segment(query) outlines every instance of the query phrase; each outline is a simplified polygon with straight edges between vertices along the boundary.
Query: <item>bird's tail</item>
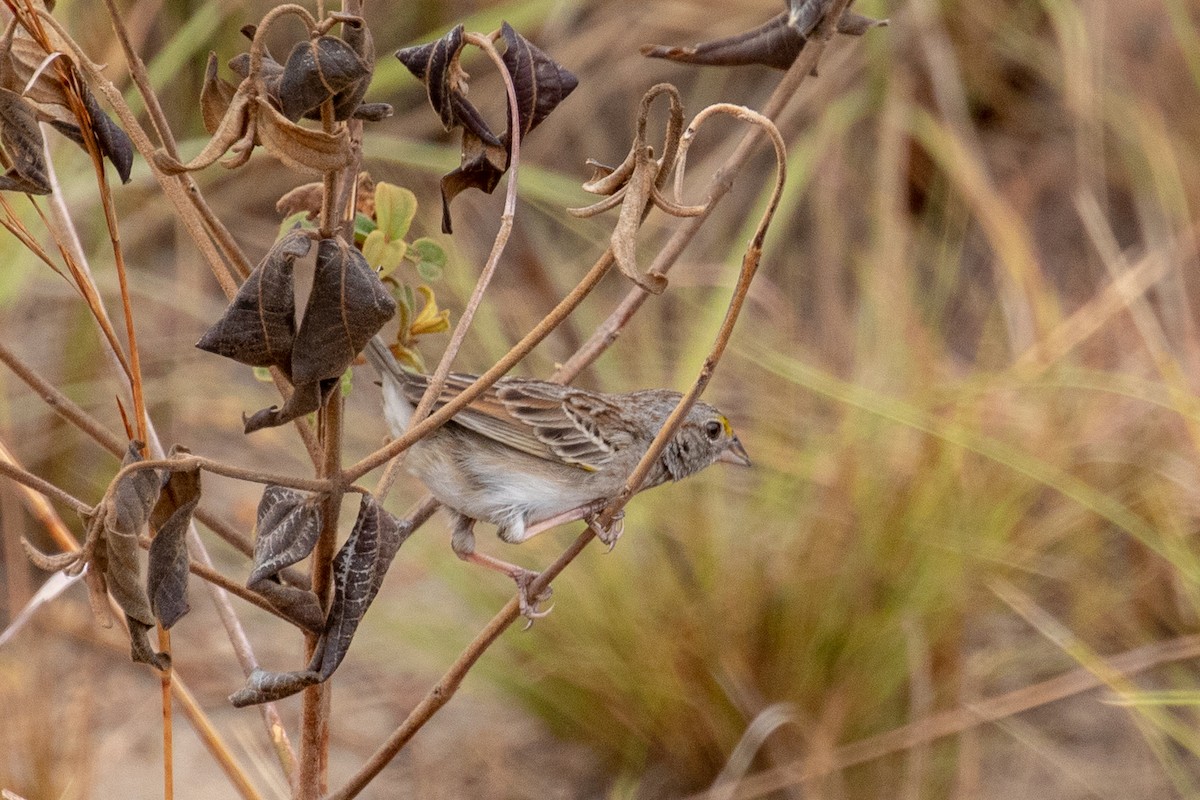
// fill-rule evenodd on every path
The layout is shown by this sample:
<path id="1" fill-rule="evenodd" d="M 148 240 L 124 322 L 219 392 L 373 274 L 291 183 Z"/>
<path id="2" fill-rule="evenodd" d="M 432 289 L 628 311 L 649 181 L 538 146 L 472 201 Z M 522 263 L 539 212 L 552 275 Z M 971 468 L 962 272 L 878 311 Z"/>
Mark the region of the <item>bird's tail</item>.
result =
<path id="1" fill-rule="evenodd" d="M 406 382 L 406 374 L 381 338 L 377 335 L 371 338 L 363 352 L 366 359 L 380 373 L 384 415 L 393 436 L 401 436 L 408 425 L 415 407 L 407 398 L 403 388 Z"/>

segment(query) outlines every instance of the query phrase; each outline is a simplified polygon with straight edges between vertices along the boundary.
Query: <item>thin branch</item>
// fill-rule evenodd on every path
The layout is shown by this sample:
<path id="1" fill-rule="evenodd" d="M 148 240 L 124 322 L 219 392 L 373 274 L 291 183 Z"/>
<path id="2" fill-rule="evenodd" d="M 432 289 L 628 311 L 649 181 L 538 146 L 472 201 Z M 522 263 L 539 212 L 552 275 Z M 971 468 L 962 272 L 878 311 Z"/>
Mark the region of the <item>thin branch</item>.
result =
<path id="1" fill-rule="evenodd" d="M 132 46 L 124 21 L 113 0 L 104 0 L 112 26 L 122 49 L 131 77 L 143 99 L 150 120 L 164 149 L 173 157 L 178 157 L 177 146 L 168 122 L 151 84 L 144 62 Z"/>
<path id="2" fill-rule="evenodd" d="M 344 481 L 354 481 L 391 459 L 446 422 L 489 388 L 509 371 L 560 324 L 583 300 L 595 287 L 614 263 L 612 249 L 608 248 L 574 289 L 545 317 L 498 361 L 474 382 L 437 411 L 393 441 L 344 470 Z"/>
<path id="3" fill-rule="evenodd" d="M 22 493 L 27 507 L 49 533 L 60 549 L 69 552 L 78 550 L 80 546 L 59 515 L 50 504 L 45 493 L 41 492 L 39 488 L 21 483 Z M 9 466 L 24 473 L 14 456 L 0 440 L 0 471 Z"/>
<path id="4" fill-rule="evenodd" d="M 93 512 L 93 507 L 51 483 L 31 473 L 17 465 L 4 443 L 0 441 L 0 474 L 27 488 L 32 490 L 47 498 L 58 502 L 81 514 L 89 514 Z"/>
<path id="5" fill-rule="evenodd" d="M 704 213 L 685 219 L 656 256 L 647 270 L 648 274 L 667 274 L 696 235 L 720 200 L 730 191 L 736 178 L 760 143 L 763 131 L 755 126 L 746 134 L 728 159 L 710 180 Z M 763 116 L 775 120 L 797 93 L 801 84 L 813 73 L 835 29 L 835 22 L 849 5 L 849 0 L 838 0 L 804 47 L 796 61 L 783 77 L 761 110 Z M 553 380 L 569 382 L 592 363 L 616 341 L 624 327 L 651 295 L 637 287 L 633 287 L 604 322 L 600 324 L 589 339 L 554 372 Z"/>
<path id="6" fill-rule="evenodd" d="M 336 478 L 341 472 L 341 461 L 344 403 L 340 391 L 333 391 L 321 414 L 325 453 L 325 460 L 321 466 L 321 474 L 332 486 L 324 503 L 323 526 L 311 556 L 311 585 L 321 609 L 329 610 L 332 584 L 332 566 L 338 530 L 338 514 L 342 501 L 344 485 Z M 302 700 L 299 767 L 296 796 L 298 800 L 315 800 L 326 790 L 328 756 L 330 688 L 325 681 L 304 689 Z M 319 635 L 307 633 L 305 637 L 305 661 L 310 661 L 319 643 Z"/>
<path id="7" fill-rule="evenodd" d="M 464 38 L 468 42 L 484 50 L 492 60 L 503 80 L 508 100 L 511 138 L 510 156 L 505 203 L 498 231 L 488 258 L 438 365 L 430 379 L 429 383 L 409 422 L 409 430 L 426 418 L 444 386 L 453 362 L 459 351 L 476 312 L 490 283 L 511 235 L 515 214 L 520 156 L 519 108 L 514 83 L 506 65 L 488 37 L 468 32 Z M 377 500 L 382 502 L 396 479 L 402 459 L 399 454 L 388 463 L 374 493 Z"/>
<path id="8" fill-rule="evenodd" d="M 636 492 L 707 383 L 728 342 L 758 266 L 764 238 L 780 199 L 786 175 L 786 147 L 775 125 L 762 115 L 739 106 L 719 103 L 700 112 L 685 132 L 679 155 L 682 159 L 699 126 L 712 115 L 719 113 L 731 114 L 766 130 L 775 148 L 778 174 L 774 191 L 744 258 L 742 271 L 725 317 L 717 333 L 714 344 L 691 390 L 685 394 L 627 480 L 623 489 L 601 513 L 596 523 L 599 528 L 607 526 Z M 488 648 L 520 616 L 518 599 L 514 596 L 463 651 L 447 671 L 381 746 L 341 789 L 329 795 L 325 800 L 347 800 L 356 796 L 455 693 L 463 678 Z M 579 555 L 596 534 L 590 524 L 552 565 L 539 574 L 528 587 L 529 596 L 537 597 Z"/>
<path id="9" fill-rule="evenodd" d="M 334 484 L 327 478 L 307 479 L 235 466 L 193 454 L 188 454 L 169 458 L 143 460 L 124 465 L 113 479 L 114 484 L 129 473 L 147 469 L 159 469 L 175 472 L 189 471 L 200 469 L 223 476 L 254 483 L 278 485 L 318 494 L 330 492 Z"/>

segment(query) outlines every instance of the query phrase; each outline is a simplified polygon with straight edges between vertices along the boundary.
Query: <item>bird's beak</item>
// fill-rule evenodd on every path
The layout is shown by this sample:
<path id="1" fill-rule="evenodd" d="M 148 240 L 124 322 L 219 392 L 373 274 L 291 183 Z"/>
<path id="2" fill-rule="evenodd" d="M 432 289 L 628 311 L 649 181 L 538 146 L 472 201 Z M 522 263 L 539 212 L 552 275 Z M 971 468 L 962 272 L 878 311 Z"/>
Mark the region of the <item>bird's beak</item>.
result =
<path id="1" fill-rule="evenodd" d="M 729 447 L 721 453 L 716 460 L 718 462 L 727 463 L 739 466 L 750 467 L 752 464 L 745 449 L 738 438 L 734 436 Z"/>

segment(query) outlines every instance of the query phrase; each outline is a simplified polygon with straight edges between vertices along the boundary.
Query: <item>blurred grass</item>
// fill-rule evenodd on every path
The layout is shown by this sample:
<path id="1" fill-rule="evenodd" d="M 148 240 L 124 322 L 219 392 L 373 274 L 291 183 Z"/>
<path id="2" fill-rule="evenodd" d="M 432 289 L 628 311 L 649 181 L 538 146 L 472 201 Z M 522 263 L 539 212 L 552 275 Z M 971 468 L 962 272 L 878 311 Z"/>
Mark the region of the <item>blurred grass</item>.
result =
<path id="1" fill-rule="evenodd" d="M 1197 630 L 1200 613 L 1197 542 L 1200 359 L 1196 227 L 1200 184 L 1200 49 L 1198 0 L 1049 0 L 860 2 L 857 10 L 893 20 L 860 40 L 839 40 L 788 112 L 790 179 L 746 313 L 709 394 L 731 417 L 757 466 L 748 472 L 722 467 L 635 499 L 614 552 L 589 551 L 556 582 L 556 610 L 527 634 L 510 633 L 478 666 L 486 684 L 589 748 L 612 775 L 611 797 L 676 797 L 711 783 L 753 720 L 776 703 L 790 703 L 797 721 L 770 735 L 752 770 L 803 760 L 816 765 L 838 746 L 1084 665 L 1106 678 L 1102 656 Z M 768 70 L 719 71 L 645 61 L 635 51 L 642 41 L 686 43 L 751 27 L 779 9 L 765 0 L 712 5 L 688 0 L 623 3 L 523 1 L 367 7 L 381 63 L 369 98 L 394 102 L 397 116 L 369 131 L 365 149 L 373 175 L 412 187 L 422 201 L 417 228 L 437 231 L 437 176 L 457 161 L 457 141 L 441 132 L 419 88 L 389 55 L 396 48 L 440 34 L 457 20 L 487 31 L 505 17 L 582 77 L 579 90 L 524 146 L 516 235 L 460 361 L 463 369 L 482 369 L 546 311 L 604 248 L 606 221 L 567 221 L 557 209 L 583 202 L 584 158 L 615 162 L 627 151 L 637 96 L 657 80 L 677 81 L 692 113 L 716 99 L 760 105 L 776 79 Z M 1070 797 L 1077 784 L 1137 787 L 1127 797 L 1195 796 L 1198 673 L 1189 663 L 1076 700 L 1089 712 L 1065 727 L 1035 714 L 803 784 L 803 797 Z M 140 168 L 120 195 L 126 241 L 139 260 L 152 402 L 174 438 L 242 463 L 303 459 L 288 436 L 242 440 L 235 415 L 273 400 L 266 388 L 189 348 L 221 301 Z M 767 189 L 770 161 L 760 155 L 671 275 L 672 289 L 650 302 L 582 382 L 611 390 L 690 383 L 706 351 Z M 436 672 L 509 594 L 507 583 L 462 567 L 447 553 L 440 518 L 405 547 L 352 656 L 379 670 Z M 6 237 L 0 239 L 0 324 L 62 386 L 115 427 L 115 412 L 76 300 Z M 169 89 L 169 111 L 188 152 L 200 145 L 194 95 L 208 48 L 227 58 L 242 46 L 235 29 L 268 4 L 146 2 L 138 9 L 170 12 L 139 27 L 153 72 Z M 38 472 L 89 498 L 111 470 L 4 374 L 11 413 L 2 434 Z M 275 233 L 274 200 L 297 179 L 258 155 L 242 174 L 209 169 L 198 180 L 254 259 Z M 501 198 L 466 194 L 455 201 L 454 262 L 438 300 L 458 311 L 496 228 Z M 615 276 L 520 371 L 543 376 L 603 319 L 627 287 Z M 350 406 L 348 449 L 365 454 L 383 436 L 368 375 L 360 374 Z M 692 197 L 741 132 L 718 123 L 698 140 L 689 168 Z M 72 207 L 95 226 L 85 162 L 55 141 Z M 484 537 L 482 547 L 532 566 L 549 562 L 566 537 L 551 533 L 514 551 Z M 1132 293 L 1110 287 L 1141 264 L 1162 265 L 1147 289 Z M 483 62 L 471 63 L 475 100 L 498 86 Z M 646 225 L 644 257 L 672 226 L 653 215 Z M 83 230 L 98 265 L 109 263 L 101 227 Z M 236 518 L 250 519 L 254 499 L 226 486 Z M 59 11 L 80 28 L 89 4 L 60 0 Z M 392 506 L 399 511 L 421 491 L 404 481 Z"/>

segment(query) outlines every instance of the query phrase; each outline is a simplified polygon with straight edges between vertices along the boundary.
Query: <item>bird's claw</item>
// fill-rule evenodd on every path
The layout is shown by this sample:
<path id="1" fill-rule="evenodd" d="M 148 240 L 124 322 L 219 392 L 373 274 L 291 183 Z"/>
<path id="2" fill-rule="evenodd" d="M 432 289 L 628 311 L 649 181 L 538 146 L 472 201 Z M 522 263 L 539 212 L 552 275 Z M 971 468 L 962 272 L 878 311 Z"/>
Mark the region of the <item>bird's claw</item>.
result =
<path id="1" fill-rule="evenodd" d="M 513 576 L 517 586 L 520 613 L 528 620 L 524 629 L 529 630 L 535 620 L 547 616 L 554 606 L 542 610 L 538 607 L 549 600 L 553 593 L 552 587 L 547 586 L 536 596 L 530 597 L 530 590 L 533 582 L 540 574 L 529 570 L 522 570 Z"/>
<path id="2" fill-rule="evenodd" d="M 607 545 L 607 553 L 612 551 L 623 532 L 624 526 L 624 511 L 622 510 L 616 513 L 607 527 L 600 526 L 596 517 L 589 518 L 588 522 L 589 526 L 603 544 Z"/>

